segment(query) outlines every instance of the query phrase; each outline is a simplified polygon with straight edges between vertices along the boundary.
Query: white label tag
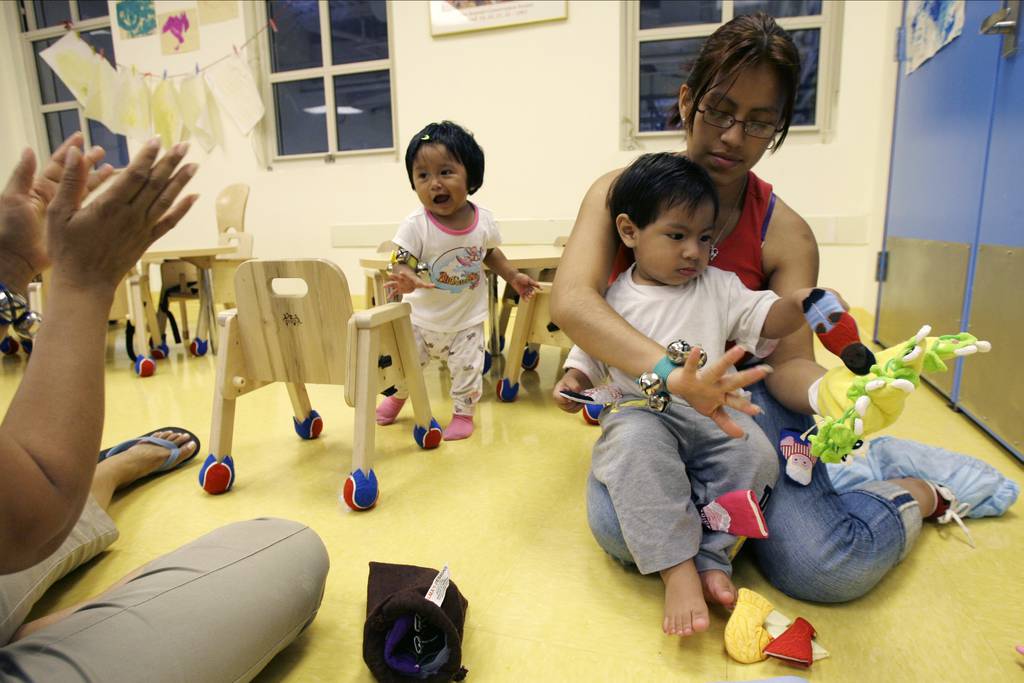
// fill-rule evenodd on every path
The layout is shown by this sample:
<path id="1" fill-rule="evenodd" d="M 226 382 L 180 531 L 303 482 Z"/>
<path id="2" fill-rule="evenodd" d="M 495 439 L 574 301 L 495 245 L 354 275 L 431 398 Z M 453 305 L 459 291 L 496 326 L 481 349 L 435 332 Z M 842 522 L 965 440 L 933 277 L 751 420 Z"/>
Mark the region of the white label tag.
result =
<path id="1" fill-rule="evenodd" d="M 425 595 L 426 599 L 440 607 L 443 603 L 446 592 L 450 582 L 450 574 L 448 565 L 446 564 L 435 578 L 432 584 Z"/>

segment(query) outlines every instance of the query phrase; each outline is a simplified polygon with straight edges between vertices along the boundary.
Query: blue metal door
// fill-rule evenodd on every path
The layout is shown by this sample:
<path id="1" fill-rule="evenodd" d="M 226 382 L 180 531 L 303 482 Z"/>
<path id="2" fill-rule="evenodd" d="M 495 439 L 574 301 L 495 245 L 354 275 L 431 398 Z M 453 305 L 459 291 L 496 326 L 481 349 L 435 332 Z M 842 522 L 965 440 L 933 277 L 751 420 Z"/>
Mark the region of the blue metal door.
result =
<path id="1" fill-rule="evenodd" d="M 881 284 L 874 339 L 888 345 L 912 335 L 922 323 L 932 323 L 938 333 L 965 329 L 993 343 L 993 352 L 956 363 L 955 371 L 927 378 L 959 408 L 1024 461 L 1024 372 L 1017 369 L 1024 332 L 1024 174 L 1019 170 L 1024 162 L 1024 54 L 1009 52 L 1013 39 L 981 34 L 980 29 L 1008 16 L 1019 22 L 1020 0 L 967 2 L 963 33 L 912 74 L 899 73 L 884 251 L 880 259 Z"/>
<path id="2" fill-rule="evenodd" d="M 993 352 L 968 360 L 961 365 L 956 404 L 1024 461 L 1024 371 L 1019 368 L 1024 332 L 1024 149 L 1024 55 L 1019 48 L 1014 55 L 999 60 L 977 247 L 968 302 L 969 331 L 993 343 Z"/>
<path id="3" fill-rule="evenodd" d="M 963 315 L 972 250 L 978 231 L 993 102 L 1000 52 L 1000 41 L 977 31 L 983 20 L 1003 5 L 995 0 L 967 1 L 963 32 L 912 73 L 906 74 L 902 59 L 899 68 L 884 248 L 880 266 L 884 281 L 880 284 L 875 339 L 884 345 L 895 344 L 913 335 L 926 322 L 940 333 L 958 331 L 967 327 Z M 928 380 L 948 397 L 954 398 L 953 373 L 931 375 Z"/>

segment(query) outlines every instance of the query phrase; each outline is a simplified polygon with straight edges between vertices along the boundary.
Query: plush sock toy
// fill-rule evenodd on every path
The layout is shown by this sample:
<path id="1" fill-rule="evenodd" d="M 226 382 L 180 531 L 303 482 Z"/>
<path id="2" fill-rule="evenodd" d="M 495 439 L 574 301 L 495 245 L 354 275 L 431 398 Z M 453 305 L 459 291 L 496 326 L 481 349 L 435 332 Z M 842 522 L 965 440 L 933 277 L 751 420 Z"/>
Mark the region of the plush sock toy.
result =
<path id="1" fill-rule="evenodd" d="M 810 484 L 812 476 L 813 467 L 818 458 L 811 453 L 811 446 L 809 441 L 805 440 L 799 431 L 788 429 L 782 429 L 780 433 L 780 449 L 786 460 L 785 474 L 791 479 L 805 486 Z"/>
<path id="2" fill-rule="evenodd" d="M 812 640 L 815 634 L 815 630 L 811 624 L 799 616 L 789 628 L 772 641 L 763 651 L 766 655 L 787 661 L 808 668 L 813 663 Z"/>
<path id="3" fill-rule="evenodd" d="M 698 506 L 698 511 L 704 527 L 713 531 L 721 531 L 738 536 L 760 539 L 768 538 L 768 527 L 761 506 L 756 499 L 752 490 L 738 490 L 725 493 L 703 506 Z"/>
<path id="4" fill-rule="evenodd" d="M 468 671 L 461 666 L 462 652 L 461 642 L 468 603 L 454 583 L 448 580 L 446 568 L 442 571 L 416 566 L 370 562 L 367 592 L 367 619 L 364 627 L 363 658 L 376 679 L 384 683 L 403 683 L 411 678 L 431 682 L 462 680 Z"/>
<path id="5" fill-rule="evenodd" d="M 839 300 L 833 292 L 816 288 L 803 300 L 803 311 L 808 324 L 829 351 L 840 358 L 851 372 L 857 375 L 866 375 L 875 363 L 875 356 L 861 341 L 855 320 L 843 307 Z"/>
<path id="6" fill-rule="evenodd" d="M 867 375 L 858 376 L 841 367 L 830 369 L 817 385 L 816 395 L 812 401 L 823 420 L 818 426 L 817 433 L 809 437 L 812 454 L 827 463 L 839 462 L 859 446 L 863 437 L 891 425 L 902 412 L 906 399 L 919 385 L 921 372 L 947 371 L 946 360 L 991 350 L 990 344 L 967 333 L 929 337 L 930 326 L 923 326 L 916 335 L 907 341 L 879 352 L 876 362 Z"/>
<path id="7" fill-rule="evenodd" d="M 756 663 L 772 656 L 809 667 L 812 662 L 829 656 L 829 652 L 813 639 L 815 634 L 813 627 L 801 617 L 794 621 L 774 608 L 771 602 L 756 592 L 740 587 L 736 604 L 724 630 L 725 648 L 730 657 L 741 663 Z"/>

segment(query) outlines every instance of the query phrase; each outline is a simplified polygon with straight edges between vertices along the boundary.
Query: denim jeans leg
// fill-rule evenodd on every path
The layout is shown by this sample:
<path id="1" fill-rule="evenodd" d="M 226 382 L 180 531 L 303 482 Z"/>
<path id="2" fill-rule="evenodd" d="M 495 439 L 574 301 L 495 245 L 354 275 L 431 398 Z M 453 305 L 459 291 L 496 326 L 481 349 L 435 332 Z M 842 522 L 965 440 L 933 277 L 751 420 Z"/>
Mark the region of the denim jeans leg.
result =
<path id="1" fill-rule="evenodd" d="M 636 566 L 624 539 L 619 521 L 607 488 L 596 479 L 593 474 L 588 474 L 586 497 L 588 521 L 593 535 L 598 544 L 610 555 L 621 563 L 628 566 Z"/>
<path id="2" fill-rule="evenodd" d="M 761 570 L 773 585 L 792 597 L 817 602 L 845 602 L 862 596 L 878 583 L 891 568 L 901 560 L 919 535 L 921 523 L 919 508 L 910 493 L 890 482 L 870 482 L 855 490 L 840 494 L 834 490 L 823 462 L 814 465 L 811 484 L 804 486 L 781 474 L 765 511 L 770 535 L 768 539 L 749 542 Z M 778 449 L 779 435 L 782 428 L 805 430 L 812 424 L 810 418 L 790 411 L 773 399 L 762 382 L 750 387 L 753 401 L 764 411 L 755 419 L 777 450 L 781 473 L 785 471 L 785 458 Z"/>

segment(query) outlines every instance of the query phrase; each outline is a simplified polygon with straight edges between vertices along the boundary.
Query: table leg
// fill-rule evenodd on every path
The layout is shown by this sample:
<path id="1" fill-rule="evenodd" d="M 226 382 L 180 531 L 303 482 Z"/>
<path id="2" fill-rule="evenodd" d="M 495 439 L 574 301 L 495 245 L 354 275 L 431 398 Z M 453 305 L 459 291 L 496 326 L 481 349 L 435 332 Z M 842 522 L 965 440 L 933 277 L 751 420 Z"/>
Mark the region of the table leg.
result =
<path id="1" fill-rule="evenodd" d="M 495 361 L 500 352 L 499 347 L 498 316 L 498 291 L 497 274 L 491 270 L 487 270 L 488 304 L 488 316 L 490 329 L 488 339 L 488 349 L 492 358 L 492 368 L 497 367 Z"/>
<path id="2" fill-rule="evenodd" d="M 205 323 L 206 329 L 210 331 L 209 336 L 210 349 L 213 354 L 217 353 L 217 346 L 216 334 L 212 332 L 216 328 L 216 323 L 213 300 L 212 277 L 212 268 L 199 268 L 201 293 L 200 296 L 200 327 Z M 202 333 L 196 333 L 201 337 Z"/>
<path id="3" fill-rule="evenodd" d="M 148 286 L 145 280 L 136 274 L 132 274 L 128 279 L 129 287 L 129 314 L 134 330 L 132 344 L 137 355 L 148 356 L 149 352 L 146 330 L 146 322 L 141 289 L 144 285 Z"/>

